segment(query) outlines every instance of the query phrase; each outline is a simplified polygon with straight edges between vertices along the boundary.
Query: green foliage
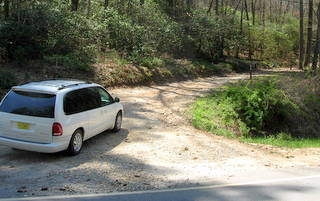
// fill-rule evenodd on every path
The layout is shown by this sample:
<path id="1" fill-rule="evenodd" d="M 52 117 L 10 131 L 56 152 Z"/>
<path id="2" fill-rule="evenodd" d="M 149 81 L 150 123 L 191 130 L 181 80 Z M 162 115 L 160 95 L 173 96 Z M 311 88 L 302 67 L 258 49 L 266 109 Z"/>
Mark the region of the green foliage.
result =
<path id="1" fill-rule="evenodd" d="M 24 20 L 17 20 L 18 16 L 13 15 L 11 19 L 0 24 L 0 47 L 5 49 L 10 59 L 22 64 L 30 59 L 41 59 L 45 56 L 58 55 L 67 55 L 72 54 L 74 59 L 80 59 L 84 57 L 88 58 L 93 56 L 96 48 L 93 44 L 96 44 L 95 30 L 93 28 L 95 24 L 90 22 L 83 16 L 75 14 L 62 13 L 55 9 L 45 6 L 40 5 L 30 9 L 21 10 L 19 18 Z"/>
<path id="2" fill-rule="evenodd" d="M 277 59 L 280 60 L 287 59 L 294 60 L 293 58 L 298 51 L 299 45 L 298 47 L 299 41 L 298 19 L 290 16 L 285 16 L 283 20 L 286 23 L 267 23 L 264 28 L 259 25 L 253 26 L 251 27 L 253 44 L 254 47 L 261 49 L 263 54 L 259 58 L 266 60 L 271 60 L 273 61 Z"/>
<path id="3" fill-rule="evenodd" d="M 161 58 L 155 57 L 136 57 L 135 61 L 139 64 L 143 66 L 148 67 L 150 68 L 163 66 L 165 64 L 163 60 Z"/>
<path id="4" fill-rule="evenodd" d="M 214 93 L 213 95 L 207 98 L 198 100 L 193 107 L 193 121 L 194 125 L 200 128 L 216 133 L 215 127 L 216 129 L 219 125 L 232 131 L 240 136 L 265 136 L 267 131 L 272 134 L 287 129 L 287 124 L 290 123 L 289 116 L 296 110 L 296 106 L 292 102 L 277 86 L 276 82 L 273 80 L 260 80 L 255 82 L 246 81 L 242 81 L 236 84 L 228 86 L 222 91 Z"/>
<path id="5" fill-rule="evenodd" d="M 90 63 L 90 58 L 82 57 L 82 58 L 76 55 L 72 54 L 67 54 L 69 55 L 58 55 L 46 56 L 45 55 L 44 60 L 53 65 L 62 65 L 68 67 L 73 70 L 88 71 L 90 71 L 91 66 L 87 64 Z"/>
<path id="6" fill-rule="evenodd" d="M 223 52 L 225 47 L 229 47 L 234 45 L 238 40 L 240 38 L 238 33 L 236 30 L 236 25 L 234 20 L 230 17 L 224 16 L 226 17 L 222 18 L 215 16 L 208 15 L 202 10 L 196 10 L 193 14 L 189 23 L 188 22 L 188 27 L 190 30 L 191 41 L 194 45 L 194 47 L 197 51 L 202 57 L 207 58 L 214 61 L 218 60 L 223 56 Z"/>
<path id="7" fill-rule="evenodd" d="M 254 26 L 244 19 L 240 31 L 240 12 L 234 10 L 230 7 L 225 7 L 226 14 L 216 15 L 207 12 L 207 8 L 201 2 L 198 7 L 189 7 L 184 4 L 169 7 L 168 1 L 145 0 L 142 6 L 139 0 L 132 0 L 126 3 L 120 0 L 109 1 L 109 7 L 105 9 L 101 1 L 91 1 L 90 8 L 86 1 L 80 1 L 78 12 L 70 12 L 70 2 L 54 0 L 36 2 L 24 1 L 19 3 L 20 7 L 10 9 L 10 18 L 0 21 L 0 56 L 2 60 L 7 59 L 16 62 L 21 65 L 30 60 L 59 56 L 67 57 L 66 61 L 60 63 L 70 66 L 80 65 L 80 69 L 95 62 L 98 56 L 111 49 L 116 50 L 124 58 L 137 65 L 152 66 L 159 66 L 161 62 L 155 58 L 159 58 L 166 53 L 175 57 L 199 57 L 210 62 L 218 62 L 225 59 L 225 54 L 243 56 L 248 54 L 248 50 L 252 49 L 255 58 L 271 60 L 271 58 L 281 59 L 288 58 L 293 61 L 293 57 L 298 48 L 298 20 L 286 15 L 276 23 L 267 21 L 263 27 L 258 18 Z"/>
<path id="8" fill-rule="evenodd" d="M 220 101 L 212 97 L 208 97 L 206 98 L 202 98 L 196 101 L 193 106 L 192 111 L 192 124 L 197 128 L 209 131 L 209 132 L 230 137 L 234 137 L 235 134 L 247 134 L 249 130 L 244 123 L 240 120 L 239 115 L 234 108 L 234 102 L 233 104 L 229 98 L 224 101 Z"/>
<path id="9" fill-rule="evenodd" d="M 16 82 L 16 78 L 15 77 L 11 72 L 7 71 L 0 70 L 0 88 L 3 89 L 8 89 L 17 84 Z"/>
<path id="10" fill-rule="evenodd" d="M 277 89 L 276 82 L 272 80 L 260 80 L 262 81 L 250 82 L 245 81 L 241 82 L 237 85 L 227 87 L 225 91 L 221 95 L 221 99 L 227 98 L 231 98 L 232 102 L 235 103 L 235 109 L 239 114 L 243 122 L 253 131 L 259 131 L 265 129 L 267 125 L 270 126 L 270 123 L 280 116 L 284 119 L 281 120 L 284 122 L 287 117 L 285 112 L 287 107 L 294 107 L 293 103 L 289 100 L 281 90 Z"/>
<path id="11" fill-rule="evenodd" d="M 316 147 L 320 147 L 320 139 L 312 138 L 301 139 L 291 138 L 285 138 L 274 136 L 270 136 L 266 137 L 248 138 L 241 138 L 241 141 L 249 143 L 269 144 L 270 145 L 282 147 L 297 148 L 305 148 Z"/>
<path id="12" fill-rule="evenodd" d="M 179 36 L 181 29 L 178 24 L 168 18 L 161 10 L 156 3 L 151 2 L 147 2 L 147 5 L 143 7 L 133 4 L 130 11 L 131 15 L 124 15 L 116 8 L 110 8 L 104 12 L 103 22 L 106 26 L 105 32 L 106 32 L 104 40 L 108 41 L 109 47 L 128 54 L 132 60 L 137 61 L 142 57 L 152 57 L 163 52 L 168 52 L 179 49 L 181 39 Z"/>

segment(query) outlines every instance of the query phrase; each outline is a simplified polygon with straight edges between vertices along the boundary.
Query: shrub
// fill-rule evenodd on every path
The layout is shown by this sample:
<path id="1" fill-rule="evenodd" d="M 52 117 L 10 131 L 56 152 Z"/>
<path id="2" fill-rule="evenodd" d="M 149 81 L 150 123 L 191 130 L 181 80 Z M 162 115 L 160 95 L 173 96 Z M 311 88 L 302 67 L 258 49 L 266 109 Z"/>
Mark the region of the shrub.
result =
<path id="1" fill-rule="evenodd" d="M 37 59 L 41 59 L 45 56 L 58 55 L 74 55 L 68 58 L 74 58 L 76 63 L 79 60 L 84 60 L 81 58 L 91 58 L 95 55 L 97 40 L 96 33 L 94 28 L 96 24 L 84 17 L 80 15 L 66 12 L 64 13 L 53 8 L 45 6 L 40 4 L 31 9 L 20 10 L 20 17 L 24 20 L 18 20 L 18 16 L 13 15 L 9 20 L 1 23 L 0 30 L 0 48 L 4 48 L 6 50 L 8 58 L 21 64 L 28 60 Z M 91 60 L 84 59 L 89 62 Z"/>
<path id="2" fill-rule="evenodd" d="M 122 14 L 122 8 L 110 8 L 105 11 L 103 19 L 103 23 L 105 26 L 104 36 L 102 40 L 108 43 L 109 47 L 118 50 L 118 51 L 127 53 L 130 59 L 134 61 L 142 62 L 146 59 L 140 59 L 158 56 L 163 52 L 172 52 L 179 48 L 181 43 L 181 37 L 180 36 L 181 30 L 177 23 L 176 23 L 169 18 L 162 12 L 157 3 L 151 2 L 146 2 L 146 6 L 142 7 L 138 4 L 133 4 L 130 10 L 130 15 Z"/>
<path id="3" fill-rule="evenodd" d="M 236 85 L 227 87 L 225 91 L 221 93 L 221 98 L 230 98 L 235 105 L 235 109 L 239 114 L 242 120 L 252 131 L 257 132 L 267 129 L 273 125 L 278 121 L 280 124 L 285 122 L 288 120 L 288 116 L 287 111 L 290 111 L 289 108 L 294 108 L 294 104 L 285 96 L 284 92 L 277 88 L 276 80 L 260 80 L 262 81 L 250 82 L 243 81 Z"/>
<path id="4" fill-rule="evenodd" d="M 209 59 L 212 61 L 216 61 L 222 58 L 224 49 L 227 47 L 233 46 L 240 41 L 239 33 L 236 30 L 235 25 L 235 21 L 230 17 L 220 18 L 216 16 L 207 15 L 203 10 L 199 10 L 194 12 L 188 25 L 187 23 L 191 38 L 191 42 L 193 42 L 194 47 L 200 55 L 205 58 Z"/>
<path id="5" fill-rule="evenodd" d="M 264 136 L 267 134 L 276 135 L 280 132 L 285 132 L 290 128 L 291 120 L 291 115 L 300 113 L 296 105 L 286 96 L 282 90 L 278 89 L 276 81 L 272 80 L 260 80 L 255 82 L 244 81 L 228 86 L 222 91 L 217 92 L 205 99 L 200 99 L 194 104 L 193 111 L 193 124 L 200 128 L 216 133 L 218 128 L 230 131 L 240 136 Z"/>
<path id="6" fill-rule="evenodd" d="M 0 70 L 0 88 L 3 89 L 8 89 L 15 85 L 16 85 L 16 79 L 15 77 L 11 72 Z"/>
<path id="7" fill-rule="evenodd" d="M 90 66 L 91 65 L 87 64 L 91 62 L 90 58 L 82 57 L 82 58 L 77 55 L 71 54 L 67 54 L 69 55 L 58 55 L 46 56 L 45 55 L 44 60 L 53 65 L 60 65 L 68 67 L 72 69 L 72 70 L 89 71 L 90 71 Z"/>

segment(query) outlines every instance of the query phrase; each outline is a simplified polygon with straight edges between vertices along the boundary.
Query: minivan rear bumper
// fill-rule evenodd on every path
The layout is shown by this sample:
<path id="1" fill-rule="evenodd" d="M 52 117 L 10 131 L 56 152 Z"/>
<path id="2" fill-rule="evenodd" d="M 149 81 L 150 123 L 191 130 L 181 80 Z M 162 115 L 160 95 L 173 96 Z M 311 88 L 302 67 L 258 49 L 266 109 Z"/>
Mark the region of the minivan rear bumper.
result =
<path id="1" fill-rule="evenodd" d="M 29 142 L 19 140 L 11 139 L 3 137 L 0 137 L 0 145 L 5 145 L 14 148 L 22 150 L 32 151 L 36 152 L 45 153 L 55 153 L 61 151 L 66 150 L 68 146 L 68 143 L 57 143 L 45 144 Z"/>

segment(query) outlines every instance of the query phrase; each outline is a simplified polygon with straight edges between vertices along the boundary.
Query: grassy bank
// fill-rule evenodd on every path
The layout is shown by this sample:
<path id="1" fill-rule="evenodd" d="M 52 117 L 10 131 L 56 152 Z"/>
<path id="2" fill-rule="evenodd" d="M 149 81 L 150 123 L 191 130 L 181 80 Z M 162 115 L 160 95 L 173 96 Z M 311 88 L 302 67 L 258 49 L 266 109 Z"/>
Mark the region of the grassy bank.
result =
<path id="1" fill-rule="evenodd" d="M 318 78 L 311 78 L 300 71 L 295 73 L 280 73 L 274 76 L 264 78 L 260 78 L 253 81 L 243 81 L 223 87 L 222 89 L 214 92 L 208 96 L 203 98 L 199 98 L 192 106 L 192 124 L 196 127 L 210 132 L 214 134 L 237 138 L 243 142 L 269 144 L 277 146 L 297 148 L 310 147 L 320 147 L 320 136 L 318 132 L 320 124 L 320 112 L 319 108 L 320 102 L 320 98 L 319 93 L 320 87 Z"/>
<path id="2" fill-rule="evenodd" d="M 41 60 L 26 62 L 22 67 L 13 63 L 1 64 L 0 77 L 0 96 L 4 94 L 11 86 L 28 82 L 33 81 L 51 79 L 68 78 L 86 80 L 98 83 L 106 87 L 125 86 L 147 85 L 155 83 L 178 81 L 216 75 L 222 75 L 233 72 L 242 72 L 248 70 L 250 63 L 249 61 L 232 58 L 227 58 L 224 62 L 214 63 L 199 59 L 176 59 L 168 57 L 154 58 L 144 61 L 144 65 L 133 63 L 121 56 L 115 51 L 110 51 L 109 53 L 99 57 L 95 64 L 86 69 L 81 69 L 70 66 L 66 66 L 62 65 L 60 60 L 49 62 Z"/>
<path id="3" fill-rule="evenodd" d="M 320 139 L 285 139 L 270 137 L 262 137 L 260 138 L 241 138 L 242 143 L 243 142 L 261 144 L 267 144 L 280 147 L 299 148 L 303 148 L 320 147 Z"/>

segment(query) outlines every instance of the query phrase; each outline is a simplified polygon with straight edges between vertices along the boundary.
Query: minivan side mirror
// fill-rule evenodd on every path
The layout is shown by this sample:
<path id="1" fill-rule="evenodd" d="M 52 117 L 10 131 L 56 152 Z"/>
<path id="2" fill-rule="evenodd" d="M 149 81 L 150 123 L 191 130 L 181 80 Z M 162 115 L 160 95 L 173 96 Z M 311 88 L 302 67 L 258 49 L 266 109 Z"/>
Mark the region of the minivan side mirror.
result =
<path id="1" fill-rule="evenodd" d="M 120 102 L 120 99 L 117 97 L 115 97 L 114 100 L 114 102 Z"/>

